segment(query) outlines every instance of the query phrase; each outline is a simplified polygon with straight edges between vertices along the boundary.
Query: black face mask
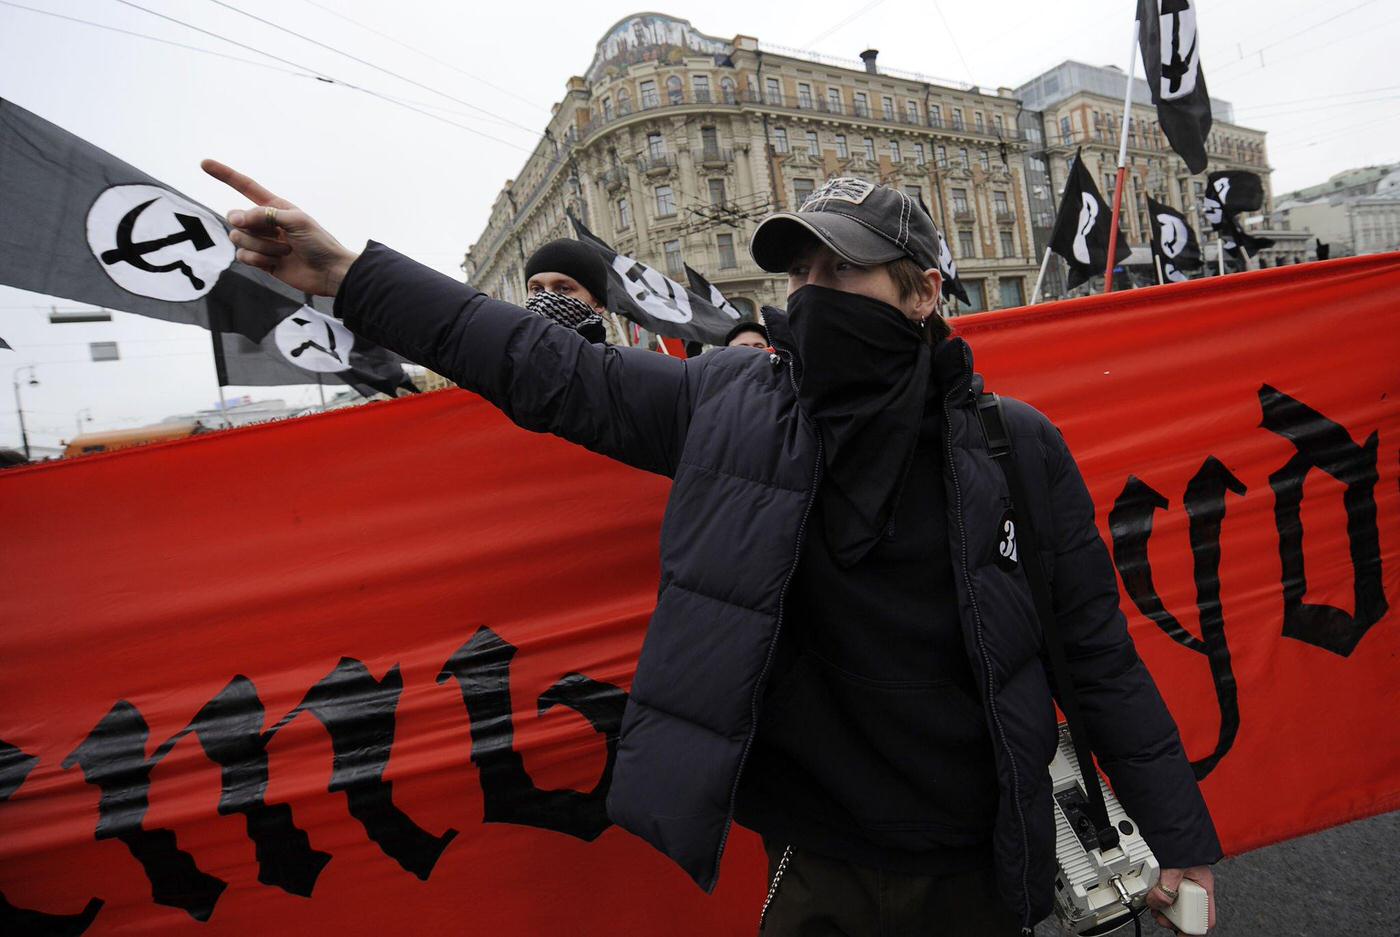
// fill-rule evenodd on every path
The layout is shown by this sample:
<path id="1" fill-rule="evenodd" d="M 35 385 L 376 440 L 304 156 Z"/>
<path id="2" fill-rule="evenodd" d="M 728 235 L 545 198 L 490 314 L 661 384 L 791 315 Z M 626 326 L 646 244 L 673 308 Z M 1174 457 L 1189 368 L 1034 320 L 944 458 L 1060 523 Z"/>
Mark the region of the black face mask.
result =
<path id="1" fill-rule="evenodd" d="M 826 477 L 821 493 L 828 546 L 837 562 L 846 567 L 861 559 L 878 541 L 892 513 L 918 438 L 930 380 L 931 356 L 923 331 L 894 307 L 869 297 L 808 285 L 790 295 L 787 307 L 789 325 L 803 369 L 797 395 L 801 406 L 816 422 L 823 444 Z"/>

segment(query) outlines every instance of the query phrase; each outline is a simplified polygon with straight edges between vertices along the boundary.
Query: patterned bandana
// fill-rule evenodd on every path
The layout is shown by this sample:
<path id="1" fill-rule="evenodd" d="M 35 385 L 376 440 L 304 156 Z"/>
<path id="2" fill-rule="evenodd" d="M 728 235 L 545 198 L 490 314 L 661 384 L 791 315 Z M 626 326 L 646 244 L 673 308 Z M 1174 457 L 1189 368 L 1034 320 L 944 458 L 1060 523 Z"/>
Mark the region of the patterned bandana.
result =
<path id="1" fill-rule="evenodd" d="M 572 329 L 576 329 L 587 320 L 596 316 L 595 311 L 582 300 L 545 290 L 528 295 L 524 307 L 529 311 Z"/>

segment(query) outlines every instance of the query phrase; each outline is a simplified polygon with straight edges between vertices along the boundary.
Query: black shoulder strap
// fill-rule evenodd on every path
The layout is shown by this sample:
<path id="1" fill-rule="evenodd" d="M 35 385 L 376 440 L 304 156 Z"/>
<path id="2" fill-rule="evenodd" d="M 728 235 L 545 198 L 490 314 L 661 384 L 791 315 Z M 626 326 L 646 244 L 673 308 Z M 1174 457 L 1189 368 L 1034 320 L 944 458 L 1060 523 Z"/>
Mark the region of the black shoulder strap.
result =
<path id="1" fill-rule="evenodd" d="M 1089 804 L 1091 818 L 1098 829 L 1098 840 L 1101 850 L 1118 846 L 1118 832 L 1109 821 L 1105 802 L 1094 765 L 1063 643 L 1056 624 L 1051 591 L 1030 519 L 1029 508 L 1030 502 L 1014 458 L 1012 442 L 999 397 L 990 393 L 981 393 L 977 399 L 977 408 L 992 456 L 1006 476 L 1012 500 L 1016 542 L 1022 568 L 1027 578 L 1041 623 L 1061 706 L 1066 717 Z"/>

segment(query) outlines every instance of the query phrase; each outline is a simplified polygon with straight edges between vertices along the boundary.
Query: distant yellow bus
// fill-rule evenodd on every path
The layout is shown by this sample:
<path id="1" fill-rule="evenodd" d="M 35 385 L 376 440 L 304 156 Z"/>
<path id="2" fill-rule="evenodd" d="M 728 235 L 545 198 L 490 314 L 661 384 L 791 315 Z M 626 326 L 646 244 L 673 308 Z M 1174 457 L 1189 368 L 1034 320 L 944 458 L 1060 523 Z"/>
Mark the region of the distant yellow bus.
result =
<path id="1" fill-rule="evenodd" d="M 145 444 L 186 438 L 207 431 L 207 427 L 198 421 L 182 421 L 157 424 L 140 428 L 77 435 L 67 446 L 62 457 L 67 458 L 94 453 L 111 451 Z"/>

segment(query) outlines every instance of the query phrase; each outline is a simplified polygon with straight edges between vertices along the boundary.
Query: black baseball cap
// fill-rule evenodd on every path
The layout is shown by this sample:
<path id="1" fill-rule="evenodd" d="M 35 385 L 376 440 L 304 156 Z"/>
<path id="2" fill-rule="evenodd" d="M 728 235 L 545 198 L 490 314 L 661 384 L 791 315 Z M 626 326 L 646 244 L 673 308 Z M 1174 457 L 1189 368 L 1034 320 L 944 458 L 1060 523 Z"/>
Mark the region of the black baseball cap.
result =
<path id="1" fill-rule="evenodd" d="M 755 231 L 749 249 L 759 267 L 772 273 L 786 273 L 795 251 L 808 233 L 849 261 L 864 265 L 886 263 L 905 256 L 911 258 L 923 269 L 938 268 L 938 236 L 934 223 L 918 200 L 895 188 L 852 177 L 831 178 L 808 197 L 797 212 L 777 212 L 764 219 Z"/>

